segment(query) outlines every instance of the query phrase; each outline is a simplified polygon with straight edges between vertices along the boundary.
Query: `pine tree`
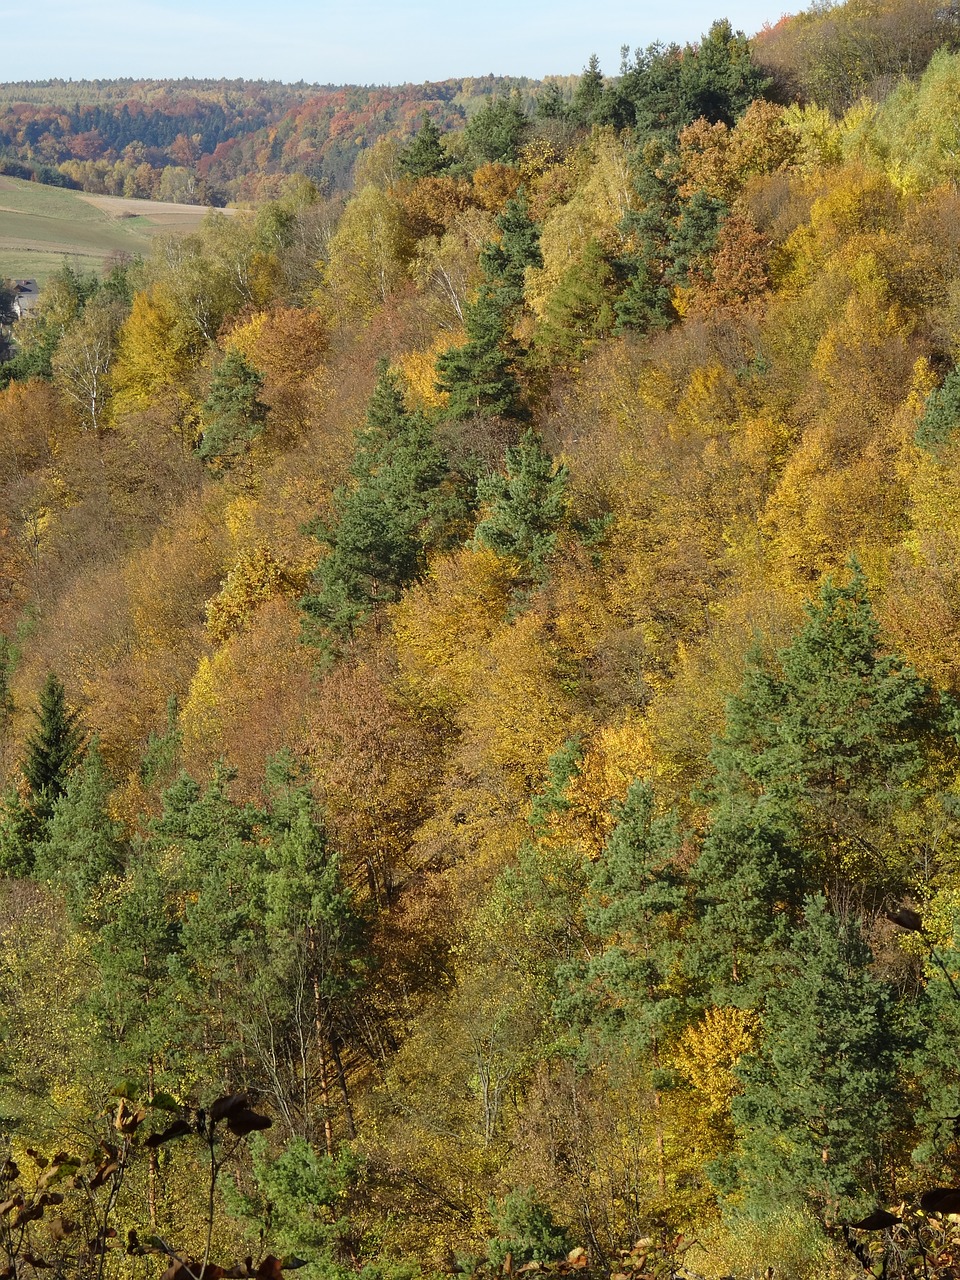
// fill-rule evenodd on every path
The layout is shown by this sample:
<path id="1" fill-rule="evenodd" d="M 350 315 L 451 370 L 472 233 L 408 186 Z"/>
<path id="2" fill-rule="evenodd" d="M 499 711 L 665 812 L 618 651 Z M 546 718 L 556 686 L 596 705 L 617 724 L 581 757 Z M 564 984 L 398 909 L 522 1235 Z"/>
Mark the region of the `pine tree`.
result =
<path id="1" fill-rule="evenodd" d="M 557 533 L 565 514 L 568 471 L 565 465 L 556 466 L 532 428 L 526 432 L 516 447 L 508 448 L 505 456 L 506 476 L 491 475 L 478 483 L 478 498 L 487 509 L 476 529 L 476 540 L 497 553 L 517 560 L 531 579 L 537 581 L 544 575 L 547 560 L 556 546 Z"/>
<path id="2" fill-rule="evenodd" d="M 449 166 L 450 161 L 441 144 L 441 131 L 424 111 L 420 129 L 414 139 L 402 149 L 398 157 L 398 166 L 402 174 L 415 179 L 436 176 L 444 172 Z"/>
<path id="3" fill-rule="evenodd" d="M 310 625 L 318 624 L 322 631 L 345 636 L 380 603 L 395 601 L 404 587 L 416 580 L 425 568 L 427 548 L 443 541 L 447 527 L 456 523 L 462 512 L 454 477 L 423 413 L 407 410 L 399 381 L 383 365 L 372 396 L 351 467 L 352 487 L 339 489 L 333 497 L 338 520 L 332 525 L 315 524 L 312 531 L 329 549 L 316 571 L 313 588 L 301 600 Z"/>
<path id="4" fill-rule="evenodd" d="M 803 923 L 783 961 L 780 980 L 769 992 L 763 1015 L 763 1037 L 759 1051 L 742 1059 L 736 1071 L 743 1082 L 743 1093 L 732 1105 L 742 1140 L 738 1163 L 743 1195 L 749 1206 L 775 1213 L 803 1201 L 834 1222 L 874 1209 L 888 1188 L 892 1152 L 890 1136 L 903 1104 L 897 1062 L 906 1045 L 893 991 L 871 974 L 872 956 L 855 922 L 843 922 L 830 912 L 822 895 L 807 900 Z"/>
<path id="5" fill-rule="evenodd" d="M 120 825 L 110 817 L 107 804 L 112 787 L 95 740 L 88 749 L 82 763 L 68 779 L 65 792 L 56 802 L 43 839 L 35 848 L 34 877 L 40 880 L 48 880 L 63 891 L 70 916 L 76 923 L 94 925 L 104 920 L 103 896 L 112 882 L 122 874 L 126 860 L 126 846 Z"/>

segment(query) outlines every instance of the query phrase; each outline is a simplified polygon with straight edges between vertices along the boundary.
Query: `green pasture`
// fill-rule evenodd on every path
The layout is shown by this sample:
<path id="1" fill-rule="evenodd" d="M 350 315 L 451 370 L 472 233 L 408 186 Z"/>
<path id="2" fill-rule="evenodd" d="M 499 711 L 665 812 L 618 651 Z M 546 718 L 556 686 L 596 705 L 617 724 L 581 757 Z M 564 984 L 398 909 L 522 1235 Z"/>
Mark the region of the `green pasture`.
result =
<path id="1" fill-rule="evenodd" d="M 133 257 L 147 253 L 153 237 L 162 232 L 193 230 L 205 212 L 202 207 L 155 205 L 151 202 L 96 197 L 97 205 L 80 192 L 47 186 L 0 175 L 0 278 L 35 278 L 42 283 L 65 259 L 85 269 L 98 269 L 111 255 L 122 254 Z"/>

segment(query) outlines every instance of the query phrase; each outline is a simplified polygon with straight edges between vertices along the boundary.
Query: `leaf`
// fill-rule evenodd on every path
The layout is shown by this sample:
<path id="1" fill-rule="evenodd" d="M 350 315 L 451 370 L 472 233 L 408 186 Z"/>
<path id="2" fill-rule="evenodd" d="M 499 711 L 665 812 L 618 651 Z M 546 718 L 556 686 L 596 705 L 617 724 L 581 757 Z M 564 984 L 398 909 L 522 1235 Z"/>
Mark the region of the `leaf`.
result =
<path id="1" fill-rule="evenodd" d="M 113 1157 L 109 1156 L 103 1160 L 89 1181 L 89 1185 L 91 1189 L 104 1185 L 109 1178 L 119 1170 L 119 1160 Z"/>
<path id="2" fill-rule="evenodd" d="M 252 1132 L 272 1128 L 272 1119 L 244 1107 L 244 1109 L 231 1112 L 227 1117 L 227 1127 L 235 1136 L 242 1137 Z"/>
<path id="3" fill-rule="evenodd" d="M 10 1182 L 15 1180 L 20 1176 L 20 1172 L 19 1168 L 14 1161 L 7 1159 L 0 1168 L 0 1181 L 5 1181 Z"/>
<path id="4" fill-rule="evenodd" d="M 250 1100 L 248 1095 L 241 1093 L 224 1095 L 217 1099 L 209 1108 L 210 1119 L 214 1123 L 236 1111 L 247 1106 Z"/>
<path id="5" fill-rule="evenodd" d="M 849 1225 L 854 1229 L 870 1231 L 879 1230 L 884 1230 L 900 1222 L 901 1218 L 885 1210 L 877 1210 L 860 1221 Z"/>
<path id="6" fill-rule="evenodd" d="M 934 1188 L 922 1194 L 920 1198 L 920 1208 L 925 1212 L 947 1214 L 960 1213 L 960 1188 Z"/>
<path id="7" fill-rule="evenodd" d="M 884 912 L 886 918 L 905 930 L 920 933 L 924 932 L 922 918 L 918 912 L 904 905 L 899 905 L 893 910 Z"/>
<path id="8" fill-rule="evenodd" d="M 144 1145 L 149 1148 L 155 1148 L 176 1138 L 187 1135 L 193 1132 L 193 1127 L 189 1122 L 183 1119 L 178 1119 L 164 1130 L 149 1135 L 146 1139 Z"/>
<path id="9" fill-rule="evenodd" d="M 24 1203 L 24 1199 L 22 1193 L 18 1194 L 0 1203 L 0 1215 L 5 1215 L 11 1211 L 11 1209 L 21 1207 Z"/>
<path id="10" fill-rule="evenodd" d="M 158 1109 L 173 1112 L 180 1112 L 181 1106 L 171 1094 L 162 1091 L 154 1094 L 149 1106 Z"/>
<path id="11" fill-rule="evenodd" d="M 62 1216 L 51 1221 L 49 1229 L 51 1236 L 54 1241 L 62 1241 L 76 1230 L 77 1224 L 73 1221 Z"/>
<path id="12" fill-rule="evenodd" d="M 126 1135 L 133 1134 L 145 1118 L 147 1113 L 145 1108 L 141 1107 L 132 1112 L 125 1099 L 120 1099 L 114 1123 L 114 1127 L 120 1132 Z"/>
<path id="13" fill-rule="evenodd" d="M 33 1148 L 26 1148 L 26 1154 L 31 1157 L 35 1164 L 42 1169 L 46 1167 L 49 1163 L 49 1160 Z"/>

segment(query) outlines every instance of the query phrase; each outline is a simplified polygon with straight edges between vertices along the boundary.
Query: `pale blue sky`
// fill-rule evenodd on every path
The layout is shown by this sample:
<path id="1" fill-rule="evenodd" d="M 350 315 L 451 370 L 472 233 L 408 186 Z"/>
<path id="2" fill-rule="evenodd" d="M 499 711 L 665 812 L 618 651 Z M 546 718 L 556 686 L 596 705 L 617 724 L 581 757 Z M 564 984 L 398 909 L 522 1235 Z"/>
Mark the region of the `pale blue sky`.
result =
<path id="1" fill-rule="evenodd" d="M 776 0 L 718 0 L 717 7 L 702 0 L 656 3 L 651 0 L 522 0 L 409 0 L 393 5 L 384 0 L 194 0 L 15 0 L 0 0 L 0 23 L 6 55 L 0 64 L 0 80 L 110 77 L 243 77 L 326 83 L 397 84 L 484 73 L 542 75 L 578 73 L 591 53 L 596 52 L 606 73 L 616 73 L 621 45 L 644 46 L 655 40 L 695 41 L 716 17 L 727 17 L 748 35 L 782 15 Z"/>

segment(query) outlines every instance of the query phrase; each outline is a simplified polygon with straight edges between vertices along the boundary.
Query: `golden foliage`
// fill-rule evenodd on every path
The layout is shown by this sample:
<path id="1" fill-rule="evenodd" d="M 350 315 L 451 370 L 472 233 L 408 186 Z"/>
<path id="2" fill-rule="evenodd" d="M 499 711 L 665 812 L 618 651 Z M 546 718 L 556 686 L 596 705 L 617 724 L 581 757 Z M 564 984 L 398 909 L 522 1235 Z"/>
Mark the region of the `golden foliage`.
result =
<path id="1" fill-rule="evenodd" d="M 241 553 L 218 591 L 206 604 L 207 630 L 215 643 L 222 644 L 232 635 L 247 628 L 258 607 L 277 596 L 298 596 L 303 593 L 313 567 L 312 563 L 297 564 L 283 558 L 279 559 L 260 545 Z"/>

